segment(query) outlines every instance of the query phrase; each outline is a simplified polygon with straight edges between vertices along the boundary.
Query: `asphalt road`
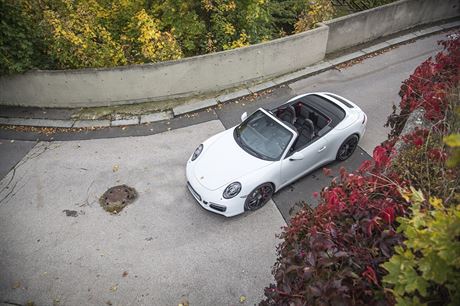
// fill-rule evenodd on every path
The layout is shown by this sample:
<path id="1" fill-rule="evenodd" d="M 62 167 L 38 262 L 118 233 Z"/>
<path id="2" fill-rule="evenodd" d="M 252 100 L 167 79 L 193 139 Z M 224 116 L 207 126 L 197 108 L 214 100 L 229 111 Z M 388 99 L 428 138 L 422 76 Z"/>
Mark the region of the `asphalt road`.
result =
<path id="1" fill-rule="evenodd" d="M 19 303 L 33 301 L 38 305 L 79 305 L 102 305 L 110 301 L 115 305 L 175 305 L 185 298 L 195 305 L 238 304 L 241 296 L 247 297 L 247 304 L 257 303 L 263 294 L 262 290 L 272 279 L 270 271 L 275 259 L 275 246 L 279 241 L 274 237 L 297 208 L 295 203 L 305 201 L 311 205 L 317 204 L 311 195 L 331 181 L 318 170 L 279 192 L 267 206 L 256 212 L 229 219 L 201 210 L 185 188 L 184 163 L 195 147 L 207 137 L 238 123 L 241 113 L 253 111 L 259 107 L 275 107 L 296 94 L 311 91 L 332 91 L 355 101 L 369 116 L 367 133 L 353 156 L 345 162 L 329 165 L 335 175 L 341 165 L 352 171 L 364 160 L 370 158 L 373 148 L 386 138 L 387 130 L 383 125 L 397 99 L 400 85 L 422 61 L 440 49 L 435 43 L 444 36 L 439 34 L 399 47 L 350 67 L 328 71 L 274 90 L 251 101 L 243 100 L 219 106 L 213 109 L 159 123 L 127 128 L 111 128 L 81 133 L 65 133 L 49 135 L 0 130 L 0 225 L 0 270 L 0 301 Z M 117 216 L 110 216 L 98 206 L 97 199 L 108 187 L 124 183 L 134 187 L 139 191 L 139 199 Z M 63 210 L 76 210 L 77 217 L 67 217 Z"/>

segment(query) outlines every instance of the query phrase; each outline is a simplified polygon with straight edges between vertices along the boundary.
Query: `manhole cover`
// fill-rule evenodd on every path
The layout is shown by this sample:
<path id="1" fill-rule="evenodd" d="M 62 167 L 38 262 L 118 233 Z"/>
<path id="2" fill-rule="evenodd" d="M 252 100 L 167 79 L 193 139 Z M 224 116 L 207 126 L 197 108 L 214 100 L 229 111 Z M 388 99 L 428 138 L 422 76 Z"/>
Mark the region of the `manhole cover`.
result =
<path id="1" fill-rule="evenodd" d="M 135 189 L 130 187 L 126 185 L 120 185 L 118 186 L 114 186 L 109 189 L 100 197 L 99 201 L 102 208 L 107 211 L 111 213 L 116 214 L 120 212 L 125 206 L 133 202 L 137 197 L 137 193 Z"/>

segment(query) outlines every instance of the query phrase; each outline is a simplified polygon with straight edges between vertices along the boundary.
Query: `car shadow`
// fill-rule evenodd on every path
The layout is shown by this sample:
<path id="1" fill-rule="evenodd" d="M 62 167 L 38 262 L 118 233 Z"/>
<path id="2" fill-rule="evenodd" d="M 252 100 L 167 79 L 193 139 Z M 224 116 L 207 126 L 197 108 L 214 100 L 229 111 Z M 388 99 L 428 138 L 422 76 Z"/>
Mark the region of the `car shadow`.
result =
<path id="1" fill-rule="evenodd" d="M 273 197 L 273 200 L 286 222 L 289 223 L 289 221 L 300 209 L 305 204 L 315 208 L 318 204 L 318 199 L 313 196 L 314 192 L 320 192 L 324 186 L 328 186 L 333 178 L 339 175 L 339 169 L 343 167 L 350 172 L 357 170 L 363 161 L 373 159 L 370 155 L 365 152 L 362 148 L 358 147 L 350 158 L 342 162 L 335 161 L 316 170 L 306 175 L 294 183 L 287 186 L 278 191 Z M 323 168 L 327 168 L 331 169 L 330 175 L 325 176 L 323 172 Z"/>

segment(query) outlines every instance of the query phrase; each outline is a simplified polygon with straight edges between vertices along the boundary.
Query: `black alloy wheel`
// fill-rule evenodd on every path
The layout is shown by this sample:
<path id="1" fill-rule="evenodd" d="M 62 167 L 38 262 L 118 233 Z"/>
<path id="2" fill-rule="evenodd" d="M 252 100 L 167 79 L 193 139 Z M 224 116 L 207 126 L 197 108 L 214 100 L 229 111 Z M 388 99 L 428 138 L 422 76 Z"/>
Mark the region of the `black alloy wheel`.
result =
<path id="1" fill-rule="evenodd" d="M 269 201 L 272 196 L 274 192 L 273 184 L 269 183 L 264 183 L 255 188 L 248 196 L 246 199 L 245 204 L 245 210 L 248 211 L 253 211 L 258 209 L 262 207 Z"/>
<path id="2" fill-rule="evenodd" d="M 339 161 L 343 161 L 349 158 L 353 153 L 357 147 L 359 139 L 357 135 L 351 135 L 344 141 L 338 150 L 336 159 Z"/>

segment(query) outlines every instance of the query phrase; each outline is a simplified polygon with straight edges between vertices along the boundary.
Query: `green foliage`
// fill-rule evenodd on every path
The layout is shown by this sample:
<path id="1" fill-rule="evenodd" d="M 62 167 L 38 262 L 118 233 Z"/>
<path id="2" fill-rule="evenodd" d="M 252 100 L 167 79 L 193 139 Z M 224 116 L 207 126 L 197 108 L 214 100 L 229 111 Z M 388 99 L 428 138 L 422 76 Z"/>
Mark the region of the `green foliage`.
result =
<path id="1" fill-rule="evenodd" d="M 0 73 L 18 73 L 34 67 L 45 69 L 65 69 L 91 67 L 109 67 L 137 63 L 156 62 L 246 46 L 313 28 L 316 23 L 331 18 L 334 12 L 332 0 L 143 0 L 0 0 Z"/>
<path id="2" fill-rule="evenodd" d="M 204 51 L 201 47 L 206 39 L 206 29 L 205 20 L 202 18 L 203 12 L 200 1 L 192 0 L 165 0 L 152 2 L 150 11 L 154 17 L 161 21 L 161 29 L 165 31 L 170 31 L 175 37 L 178 42 L 183 53 L 187 56 L 195 55 Z"/>
<path id="3" fill-rule="evenodd" d="M 325 21 L 331 19 L 334 14 L 334 9 L 331 0 L 315 0 L 309 2 L 309 5 L 306 5 L 304 8 L 295 24 L 295 32 L 299 33 L 300 32 L 305 31 L 312 28 L 319 22 Z"/>
<path id="4" fill-rule="evenodd" d="M 0 73 L 3 74 L 17 73 L 32 68 L 34 63 L 34 46 L 33 33 L 32 31 L 33 25 L 30 19 L 24 12 L 22 2 L 10 0 L 0 0 Z"/>
<path id="5" fill-rule="evenodd" d="M 181 58 L 182 54 L 174 38 L 170 33 L 164 33 L 159 30 L 159 21 L 154 19 L 146 13 L 144 9 L 141 9 L 131 20 L 127 26 L 124 35 L 122 35 L 122 41 L 125 42 L 126 48 L 126 54 L 130 63 L 136 63 L 155 62 Z"/>
<path id="6" fill-rule="evenodd" d="M 277 1 L 270 1 L 268 5 L 270 13 L 273 19 L 275 30 L 277 34 L 282 36 L 301 32 L 313 28 L 316 23 L 328 20 L 332 18 L 334 13 L 334 8 L 331 0 L 312 0 L 308 1 L 302 0 L 279 0 Z"/>
<path id="7" fill-rule="evenodd" d="M 202 6 L 207 32 L 207 39 L 204 47 L 207 52 L 226 50 L 255 43 L 273 38 L 271 27 L 271 21 L 266 0 L 202 0 Z"/>
<path id="8" fill-rule="evenodd" d="M 143 1 L 135 1 L 121 0 L 113 2 L 97 0 L 80 0 L 76 1 L 60 0 L 60 6 L 53 8 L 49 5 L 44 12 L 44 21 L 49 29 L 49 35 L 45 37 L 48 44 L 48 53 L 57 63 L 57 68 L 109 67 L 135 63 L 137 64 L 162 61 L 180 58 L 182 53 L 172 34 L 160 31 L 160 22 L 152 17 L 145 11 Z"/>
<path id="9" fill-rule="evenodd" d="M 103 12 L 100 13 L 104 16 L 99 21 L 100 24 L 110 32 L 114 40 L 120 41 L 121 37 L 124 33 L 127 25 L 138 12 L 144 9 L 145 0 L 119 0 L 115 1 L 107 0 L 96 0 L 100 5 Z"/>
<path id="10" fill-rule="evenodd" d="M 413 188 L 409 191 L 402 191 L 403 196 L 411 202 L 411 216 L 398 218 L 400 225 L 397 230 L 406 237 L 404 246 L 395 247 L 395 253 L 390 260 L 382 265 L 389 273 L 383 278 L 384 282 L 392 287 L 392 291 L 399 305 L 453 304 L 460 299 L 460 206 L 445 207 L 439 198 L 431 198 L 427 203 L 422 193 Z"/>
<path id="11" fill-rule="evenodd" d="M 447 151 L 442 140 L 442 135 L 426 130 L 416 130 L 414 133 L 404 136 L 403 139 L 407 143 L 408 147 L 401 151 L 393 160 L 393 169 L 399 173 L 401 177 L 429 197 L 436 197 L 446 199 L 447 203 L 453 205 L 460 204 L 460 198 L 457 196 L 460 183 L 460 176 L 459 169 L 454 168 L 450 168 L 446 165 Z"/>
<path id="12" fill-rule="evenodd" d="M 45 39 L 48 41 L 48 54 L 56 60 L 59 69 L 93 67 L 108 67 L 126 64 L 127 62 L 120 44 L 112 38 L 111 33 L 101 24 L 100 20 L 106 16 L 106 12 L 95 0 L 75 1 L 76 2 L 64 0 L 61 4 L 64 4 L 63 9 L 57 10 L 48 9 L 44 11 L 44 22 L 49 28 L 50 35 Z"/>
<path id="13" fill-rule="evenodd" d="M 447 161 L 447 166 L 451 168 L 457 168 L 460 164 L 460 108 L 459 104 L 460 100 L 460 86 L 455 87 L 449 96 L 449 102 L 450 112 L 448 112 L 447 122 L 448 122 L 449 131 L 450 135 L 448 135 L 443 138 L 443 142 L 450 148 L 450 155 Z"/>

